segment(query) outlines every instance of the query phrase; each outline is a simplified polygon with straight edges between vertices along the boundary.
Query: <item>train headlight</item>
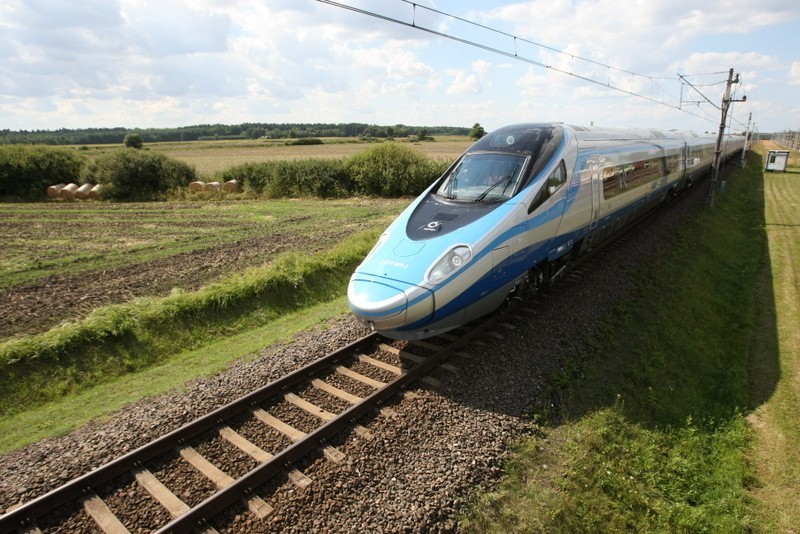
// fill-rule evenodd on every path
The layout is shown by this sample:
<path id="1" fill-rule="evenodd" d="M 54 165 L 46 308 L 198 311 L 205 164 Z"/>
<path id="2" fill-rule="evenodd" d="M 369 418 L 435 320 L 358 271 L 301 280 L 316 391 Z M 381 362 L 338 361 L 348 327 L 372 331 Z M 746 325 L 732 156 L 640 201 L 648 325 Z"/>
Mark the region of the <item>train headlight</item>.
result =
<path id="1" fill-rule="evenodd" d="M 468 246 L 460 245 L 452 249 L 435 263 L 429 272 L 427 278 L 429 283 L 436 284 L 442 281 L 459 269 L 468 262 L 472 255 L 471 250 Z"/>

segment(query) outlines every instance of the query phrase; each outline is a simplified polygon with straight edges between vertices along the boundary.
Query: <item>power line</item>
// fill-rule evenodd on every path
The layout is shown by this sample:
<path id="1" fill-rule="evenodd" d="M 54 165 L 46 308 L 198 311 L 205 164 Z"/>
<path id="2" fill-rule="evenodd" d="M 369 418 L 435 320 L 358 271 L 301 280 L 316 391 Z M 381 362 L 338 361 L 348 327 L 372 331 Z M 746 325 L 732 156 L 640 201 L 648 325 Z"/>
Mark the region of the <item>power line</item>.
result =
<path id="1" fill-rule="evenodd" d="M 415 18 L 416 8 L 418 7 L 427 11 L 441 15 L 500 35 L 508 37 L 513 39 L 515 44 L 519 42 L 527 43 L 571 58 L 576 59 L 626 74 L 652 79 L 657 79 L 674 80 L 674 78 L 649 76 L 630 71 L 609 65 L 592 59 L 574 55 L 554 47 L 530 40 L 457 16 L 426 6 L 420 5 L 410 0 L 399 0 L 412 6 L 414 10 L 414 18 L 412 21 L 412 27 L 419 28 L 415 23 Z"/>
<path id="2" fill-rule="evenodd" d="M 701 96 L 710 104 L 718 110 L 722 111 L 722 108 L 717 105 L 698 89 L 698 87 L 707 87 L 731 83 L 726 80 L 712 84 L 702 85 L 699 86 L 690 82 L 686 78 L 691 75 L 681 75 L 679 72 L 678 75 L 684 83 L 690 87 Z M 734 118 L 732 113 L 728 122 L 735 122 L 740 126 L 747 129 L 746 125 L 740 121 Z M 736 101 L 742 101 L 734 99 L 738 91 L 739 87 L 734 89 L 734 93 L 731 97 L 731 102 Z M 739 84 L 739 75 L 737 74 L 735 83 Z M 710 73 L 710 75 L 715 75 L 720 73 Z M 682 99 L 681 102 L 691 102 Z M 692 75 L 695 76 L 702 76 L 700 75 Z"/>
<path id="3" fill-rule="evenodd" d="M 686 74 L 683 76 L 688 77 L 693 77 L 706 76 L 715 75 L 713 76 L 722 75 L 727 75 L 727 71 L 717 71 L 715 72 L 708 73 L 694 74 Z M 725 79 L 721 82 L 717 82 L 720 83 L 726 83 Z"/>
<path id="4" fill-rule="evenodd" d="M 656 80 L 663 80 L 679 82 L 677 78 L 648 76 L 622 69 L 587 58 L 568 53 L 553 47 L 532 41 L 473 21 L 432 8 L 420 5 L 410 0 L 399 0 L 412 7 L 412 18 L 410 22 L 387 15 L 332 0 L 317 0 L 318 2 L 401 25 L 504 56 L 601 86 L 677 110 L 710 122 L 715 122 L 712 118 L 694 113 L 682 107 L 682 100 L 676 105 L 612 84 L 610 74 L 605 82 L 552 65 L 519 54 L 517 43 L 526 43 L 537 47 L 604 68 L 609 72 L 613 71 L 650 80 L 652 84 L 657 84 Z M 439 15 L 512 39 L 514 48 L 512 52 L 417 24 L 417 8 Z M 715 104 L 686 79 L 689 75 L 678 75 L 680 79 L 695 90 L 708 102 L 718 110 L 719 106 Z M 708 74 L 727 74 L 726 72 Z"/>
<path id="5" fill-rule="evenodd" d="M 693 89 L 710 104 L 716 108 L 716 109 L 720 110 L 721 108 L 714 103 L 706 96 L 693 84 L 687 80 L 685 75 L 678 74 L 679 78 L 687 85 Z"/>

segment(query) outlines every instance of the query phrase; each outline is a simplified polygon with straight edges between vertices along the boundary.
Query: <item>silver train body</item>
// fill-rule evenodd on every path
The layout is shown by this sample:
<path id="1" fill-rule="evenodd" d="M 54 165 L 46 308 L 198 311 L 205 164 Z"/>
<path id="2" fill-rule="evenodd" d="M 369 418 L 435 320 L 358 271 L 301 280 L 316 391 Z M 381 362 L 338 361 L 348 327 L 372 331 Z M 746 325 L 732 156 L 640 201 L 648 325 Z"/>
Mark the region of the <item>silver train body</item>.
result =
<path id="1" fill-rule="evenodd" d="M 354 314 L 373 329 L 394 339 L 419 339 L 444 333 L 494 310 L 515 292 L 535 290 L 558 276 L 575 258 L 710 171 L 714 158 L 716 137 L 662 131 L 569 126 L 562 124 L 516 124 L 492 131 L 474 144 L 391 224 L 349 280 L 348 301 Z M 728 138 L 722 145 L 722 159 L 744 150 L 744 138 Z"/>

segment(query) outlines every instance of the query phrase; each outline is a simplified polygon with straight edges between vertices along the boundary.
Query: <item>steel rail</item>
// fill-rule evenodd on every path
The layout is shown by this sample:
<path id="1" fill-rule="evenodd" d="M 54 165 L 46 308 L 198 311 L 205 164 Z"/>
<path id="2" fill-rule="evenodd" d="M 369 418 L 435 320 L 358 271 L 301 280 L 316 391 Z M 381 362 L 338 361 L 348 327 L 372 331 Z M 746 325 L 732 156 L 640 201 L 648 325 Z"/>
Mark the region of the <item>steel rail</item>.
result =
<path id="1" fill-rule="evenodd" d="M 352 355 L 353 351 L 374 343 L 380 336 L 375 333 L 371 333 L 328 355 L 318 359 L 311 363 L 172 431 L 118 458 L 12 510 L 0 516 L 0 534 L 12 533 L 31 524 L 38 518 L 69 502 L 76 500 L 86 495 L 88 491 L 139 467 L 149 460 L 171 450 L 176 446 L 208 430 L 220 425 L 223 421 L 241 413 L 250 407 L 271 397 L 283 390 L 300 383 L 337 362 L 346 359 Z"/>
<path id="2" fill-rule="evenodd" d="M 286 472 L 286 467 L 320 448 L 326 441 L 353 425 L 354 421 L 364 416 L 381 404 L 421 377 L 426 375 L 451 355 L 494 324 L 498 316 L 494 315 L 477 325 L 467 333 L 394 380 L 371 394 L 358 404 L 354 405 L 306 436 L 303 440 L 298 441 L 274 456 L 271 460 L 260 465 L 250 471 L 231 485 L 209 497 L 185 513 L 156 531 L 157 534 L 172 533 L 178 534 L 191 532 L 203 525 L 211 523 L 212 518 L 255 491 L 259 487 L 280 474 Z"/>

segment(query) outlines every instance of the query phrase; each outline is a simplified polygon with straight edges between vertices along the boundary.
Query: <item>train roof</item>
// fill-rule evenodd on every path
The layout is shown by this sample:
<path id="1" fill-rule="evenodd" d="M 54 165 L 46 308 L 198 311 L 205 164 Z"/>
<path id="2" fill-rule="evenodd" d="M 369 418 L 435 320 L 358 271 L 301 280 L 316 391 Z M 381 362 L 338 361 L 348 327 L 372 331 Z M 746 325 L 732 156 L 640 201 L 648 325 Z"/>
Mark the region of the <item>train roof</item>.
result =
<path id="1" fill-rule="evenodd" d="M 505 126 L 491 132 L 472 147 L 473 150 L 497 150 L 526 151 L 531 149 L 530 144 L 541 142 L 543 137 L 561 138 L 564 130 L 569 130 L 578 141 L 644 141 L 667 140 L 687 140 L 710 137 L 706 135 L 702 136 L 692 132 L 676 131 L 667 131 L 645 128 L 611 128 L 592 126 L 568 125 L 564 123 L 520 123 Z M 518 139 L 512 136 L 521 135 Z"/>
<path id="2" fill-rule="evenodd" d="M 667 140 L 686 140 L 702 137 L 697 134 L 692 132 L 686 132 L 673 130 L 667 131 L 645 128 L 606 128 L 602 127 L 569 125 L 575 136 L 580 141 L 631 141 L 635 140 L 644 141 Z"/>

